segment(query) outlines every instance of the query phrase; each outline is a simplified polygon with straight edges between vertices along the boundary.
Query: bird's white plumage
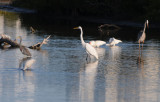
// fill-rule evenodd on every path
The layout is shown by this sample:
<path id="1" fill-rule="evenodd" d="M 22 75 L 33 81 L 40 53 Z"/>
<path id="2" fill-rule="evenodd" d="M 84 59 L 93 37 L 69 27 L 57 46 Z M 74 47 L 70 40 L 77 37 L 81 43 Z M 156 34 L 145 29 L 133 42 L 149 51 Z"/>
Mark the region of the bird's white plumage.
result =
<path id="1" fill-rule="evenodd" d="M 99 47 L 107 43 L 105 41 L 97 40 L 95 41 L 90 41 L 89 44 L 94 47 Z"/>
<path id="2" fill-rule="evenodd" d="M 35 59 L 29 59 L 31 60 L 27 60 L 24 66 L 23 70 L 25 70 L 31 67 L 34 62 L 35 64 Z"/>
<path id="3" fill-rule="evenodd" d="M 90 44 L 86 43 L 86 52 L 91 55 L 96 57 L 97 60 L 98 58 L 98 56 L 97 52 L 94 47 L 93 48 Z"/>
<path id="4" fill-rule="evenodd" d="M 116 39 L 113 37 L 114 38 L 110 38 L 109 41 L 110 46 L 115 46 L 115 44 L 117 44 L 123 41 Z"/>

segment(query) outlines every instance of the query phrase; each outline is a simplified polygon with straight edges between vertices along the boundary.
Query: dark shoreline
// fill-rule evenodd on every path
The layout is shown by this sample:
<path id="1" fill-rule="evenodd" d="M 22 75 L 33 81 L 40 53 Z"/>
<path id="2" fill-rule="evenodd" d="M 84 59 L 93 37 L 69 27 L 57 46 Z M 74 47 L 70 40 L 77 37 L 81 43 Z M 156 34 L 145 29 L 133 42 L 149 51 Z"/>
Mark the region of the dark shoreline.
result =
<path id="1" fill-rule="evenodd" d="M 74 17 L 70 16 L 61 16 L 53 15 L 41 12 L 40 13 L 35 10 L 33 10 L 22 8 L 12 6 L 6 5 L 0 5 L 0 10 L 10 12 L 20 13 L 24 14 L 26 13 L 30 14 L 30 13 L 32 14 L 41 15 L 45 14 L 46 17 L 43 17 L 47 19 L 48 18 L 63 19 L 68 20 L 72 20 L 83 21 L 92 23 L 103 24 L 115 24 L 121 26 L 139 27 L 143 27 L 143 23 L 145 20 L 145 18 L 143 22 L 136 21 L 134 20 L 135 21 L 131 20 L 118 20 L 110 18 L 104 18 L 89 16 L 78 16 Z M 156 22 L 152 22 L 151 24 L 150 22 L 150 27 L 153 28 L 160 28 L 160 24 L 157 23 L 159 22 L 154 23 Z"/>

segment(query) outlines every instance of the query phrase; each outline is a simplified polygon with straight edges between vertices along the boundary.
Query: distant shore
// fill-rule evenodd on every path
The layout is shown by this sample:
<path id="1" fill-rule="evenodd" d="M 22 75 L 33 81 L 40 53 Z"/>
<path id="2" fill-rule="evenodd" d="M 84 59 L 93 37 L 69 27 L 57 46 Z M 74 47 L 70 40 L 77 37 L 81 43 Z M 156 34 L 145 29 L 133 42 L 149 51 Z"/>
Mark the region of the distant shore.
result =
<path id="1" fill-rule="evenodd" d="M 139 22 L 126 20 L 127 21 L 123 20 L 112 20 L 111 18 L 109 19 L 95 17 L 83 16 L 78 17 L 80 16 L 75 17 L 67 16 L 54 16 L 54 18 L 60 19 L 75 20 L 79 20 L 89 22 L 95 23 L 108 24 L 115 24 L 120 26 L 124 26 L 139 27 L 143 27 L 144 24 Z M 24 13 L 36 13 L 36 10 L 32 10 L 23 8 L 16 7 L 8 5 L 0 5 L 0 10 L 9 12 Z M 160 25 L 158 24 L 152 23 L 154 24 L 150 24 L 150 27 L 155 28 L 160 28 Z"/>

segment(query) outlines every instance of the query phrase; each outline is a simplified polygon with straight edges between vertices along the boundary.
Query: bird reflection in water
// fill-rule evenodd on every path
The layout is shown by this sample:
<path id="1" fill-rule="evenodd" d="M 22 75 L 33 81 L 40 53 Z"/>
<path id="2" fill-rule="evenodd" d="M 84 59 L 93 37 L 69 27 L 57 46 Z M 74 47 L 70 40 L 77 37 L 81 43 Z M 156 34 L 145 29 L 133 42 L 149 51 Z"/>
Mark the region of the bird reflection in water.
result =
<path id="1" fill-rule="evenodd" d="M 117 60 L 118 59 L 119 59 L 121 52 L 121 47 L 117 46 L 114 46 L 110 47 L 110 48 L 109 52 L 111 56 L 110 56 L 113 61 Z"/>
<path id="2" fill-rule="evenodd" d="M 142 77 L 145 77 L 144 66 L 144 60 L 142 54 L 143 53 L 139 53 L 139 55 L 137 59 L 137 68 L 139 68 L 141 73 Z"/>
<path id="3" fill-rule="evenodd" d="M 80 80 L 79 84 L 80 82 L 79 86 L 80 84 L 79 89 L 80 101 L 84 100 L 85 98 L 86 102 L 92 102 L 94 101 L 95 93 L 94 94 L 95 86 L 95 79 L 97 74 L 98 60 L 94 61 L 96 62 L 90 62 L 92 63 L 85 64 L 85 71 L 80 73 Z"/>
<path id="4" fill-rule="evenodd" d="M 139 52 L 139 55 L 137 59 L 137 62 L 138 68 L 144 68 L 144 62 L 142 53 L 140 54 Z"/>
<path id="5" fill-rule="evenodd" d="M 25 70 L 29 70 L 31 68 L 32 64 L 36 63 L 35 62 L 35 59 L 33 59 L 30 57 L 25 57 L 21 59 L 19 63 L 19 69 Z"/>
<path id="6" fill-rule="evenodd" d="M 102 60 L 103 59 L 105 58 L 106 50 L 105 48 L 96 48 L 96 50 L 98 54 L 99 58 L 100 56 Z"/>

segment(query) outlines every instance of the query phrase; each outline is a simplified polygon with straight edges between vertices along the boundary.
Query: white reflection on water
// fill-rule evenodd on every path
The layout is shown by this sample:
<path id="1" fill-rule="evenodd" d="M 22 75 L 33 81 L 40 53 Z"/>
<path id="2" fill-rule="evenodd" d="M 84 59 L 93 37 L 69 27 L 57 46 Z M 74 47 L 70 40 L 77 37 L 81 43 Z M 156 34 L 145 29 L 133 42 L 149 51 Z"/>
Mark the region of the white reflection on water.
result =
<path id="1" fill-rule="evenodd" d="M 108 71 L 104 73 L 108 73 L 106 74 L 105 75 L 105 102 L 108 102 L 112 100 L 112 102 L 118 102 L 118 98 L 117 100 L 118 95 L 116 94 L 118 94 L 117 90 L 118 92 L 117 88 L 119 68 L 120 65 L 119 62 L 116 61 L 120 60 L 121 51 L 121 47 L 117 46 L 112 46 L 114 47 L 110 47 L 109 50 L 108 59 L 110 59 L 110 61 L 108 65 L 106 67 L 104 71 Z"/>
<path id="2" fill-rule="evenodd" d="M 97 71 L 98 61 L 94 61 L 96 62 L 92 62 L 85 65 L 85 72 L 81 72 L 79 78 L 80 78 L 79 87 L 79 101 L 82 102 L 93 102 L 94 100 L 94 93 L 95 83 L 95 79 Z"/>

